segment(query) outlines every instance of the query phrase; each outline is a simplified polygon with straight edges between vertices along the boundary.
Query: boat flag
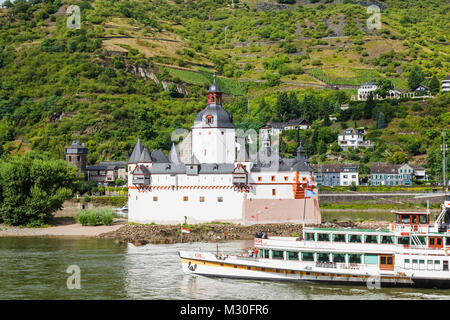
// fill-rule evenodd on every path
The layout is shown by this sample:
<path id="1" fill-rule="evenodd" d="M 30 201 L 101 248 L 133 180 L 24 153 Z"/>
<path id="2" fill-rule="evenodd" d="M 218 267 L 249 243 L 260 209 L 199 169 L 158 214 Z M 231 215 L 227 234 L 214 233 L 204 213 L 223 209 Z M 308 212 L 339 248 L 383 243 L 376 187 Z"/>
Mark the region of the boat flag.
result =
<path id="1" fill-rule="evenodd" d="M 181 230 L 182 233 L 190 233 L 190 229 L 189 229 L 182 227 Z"/>
<path id="2" fill-rule="evenodd" d="M 316 193 L 307 189 L 305 191 L 305 198 L 312 197 L 316 196 Z"/>

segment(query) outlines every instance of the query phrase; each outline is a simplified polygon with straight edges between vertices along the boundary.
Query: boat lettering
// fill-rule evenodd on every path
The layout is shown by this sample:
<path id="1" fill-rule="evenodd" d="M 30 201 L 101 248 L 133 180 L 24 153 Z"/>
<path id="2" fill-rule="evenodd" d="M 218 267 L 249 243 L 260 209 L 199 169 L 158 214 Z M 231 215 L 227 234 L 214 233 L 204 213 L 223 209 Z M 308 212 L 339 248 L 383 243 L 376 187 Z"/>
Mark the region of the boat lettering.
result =
<path id="1" fill-rule="evenodd" d="M 202 258 L 202 254 L 200 253 L 195 253 L 194 256 L 196 258 Z"/>

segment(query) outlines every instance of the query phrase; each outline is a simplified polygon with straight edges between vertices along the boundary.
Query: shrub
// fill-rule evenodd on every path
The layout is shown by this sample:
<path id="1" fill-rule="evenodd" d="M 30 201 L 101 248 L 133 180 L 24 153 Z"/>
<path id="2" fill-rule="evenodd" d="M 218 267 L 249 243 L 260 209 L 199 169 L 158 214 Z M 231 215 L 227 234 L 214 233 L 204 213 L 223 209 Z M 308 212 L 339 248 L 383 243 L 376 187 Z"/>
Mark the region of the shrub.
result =
<path id="1" fill-rule="evenodd" d="M 76 222 L 81 224 L 82 225 L 87 225 L 88 223 L 88 221 L 86 211 L 82 210 L 81 210 L 77 212 L 74 218 L 75 218 Z"/>
<path id="2" fill-rule="evenodd" d="M 106 226 L 112 225 L 115 214 L 113 210 L 109 209 L 105 209 L 101 211 L 101 223 L 102 221 L 103 225 L 108 225 Z"/>
<path id="3" fill-rule="evenodd" d="M 91 226 L 95 226 L 100 224 L 107 225 L 112 225 L 115 214 L 112 209 L 90 209 L 86 210 L 81 210 L 76 213 L 75 218 L 76 221 L 84 226 L 88 225 Z"/>

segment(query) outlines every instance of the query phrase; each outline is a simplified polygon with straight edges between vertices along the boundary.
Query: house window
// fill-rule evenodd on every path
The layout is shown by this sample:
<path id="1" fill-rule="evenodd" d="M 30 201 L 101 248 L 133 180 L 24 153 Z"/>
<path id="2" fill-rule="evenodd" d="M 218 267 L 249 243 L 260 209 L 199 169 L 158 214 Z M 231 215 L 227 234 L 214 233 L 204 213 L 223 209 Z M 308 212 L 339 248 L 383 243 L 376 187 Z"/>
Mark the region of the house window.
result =
<path id="1" fill-rule="evenodd" d="M 276 189 L 272 189 L 272 196 L 276 196 Z"/>
<path id="2" fill-rule="evenodd" d="M 288 181 L 288 177 L 286 175 L 284 178 L 285 181 Z"/>
<path id="3" fill-rule="evenodd" d="M 218 197 L 217 200 L 219 202 L 223 202 L 223 197 Z"/>
<path id="4" fill-rule="evenodd" d="M 201 202 L 205 202 L 205 197 L 204 196 L 200 196 L 199 201 Z"/>
<path id="5" fill-rule="evenodd" d="M 154 196 L 153 199 L 154 202 L 158 201 L 158 197 L 156 196 Z"/>
<path id="6" fill-rule="evenodd" d="M 69 161 L 71 162 L 72 161 L 72 157 L 70 155 L 69 157 Z"/>
<path id="7" fill-rule="evenodd" d="M 275 180 L 275 176 L 271 176 L 271 181 L 274 182 Z"/>
<path id="8" fill-rule="evenodd" d="M 258 182 L 261 182 L 262 181 L 262 177 L 258 177 Z"/>
<path id="9" fill-rule="evenodd" d="M 184 196 L 183 199 L 183 201 L 188 201 L 188 196 Z"/>

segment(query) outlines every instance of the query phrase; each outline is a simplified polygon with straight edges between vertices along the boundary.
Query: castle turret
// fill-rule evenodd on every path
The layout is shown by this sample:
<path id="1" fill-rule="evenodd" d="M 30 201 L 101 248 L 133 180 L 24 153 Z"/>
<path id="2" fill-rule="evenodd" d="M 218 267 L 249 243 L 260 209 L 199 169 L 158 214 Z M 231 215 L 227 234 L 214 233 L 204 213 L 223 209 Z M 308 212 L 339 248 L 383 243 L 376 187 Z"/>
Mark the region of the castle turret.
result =
<path id="1" fill-rule="evenodd" d="M 85 147 L 84 143 L 80 143 L 80 141 L 76 140 L 71 143 L 73 144 L 66 148 L 65 149 L 65 156 L 66 162 L 70 165 L 76 166 L 78 170 L 78 174 L 81 174 L 79 173 L 85 174 L 86 172 L 87 157 L 88 149 Z"/>

